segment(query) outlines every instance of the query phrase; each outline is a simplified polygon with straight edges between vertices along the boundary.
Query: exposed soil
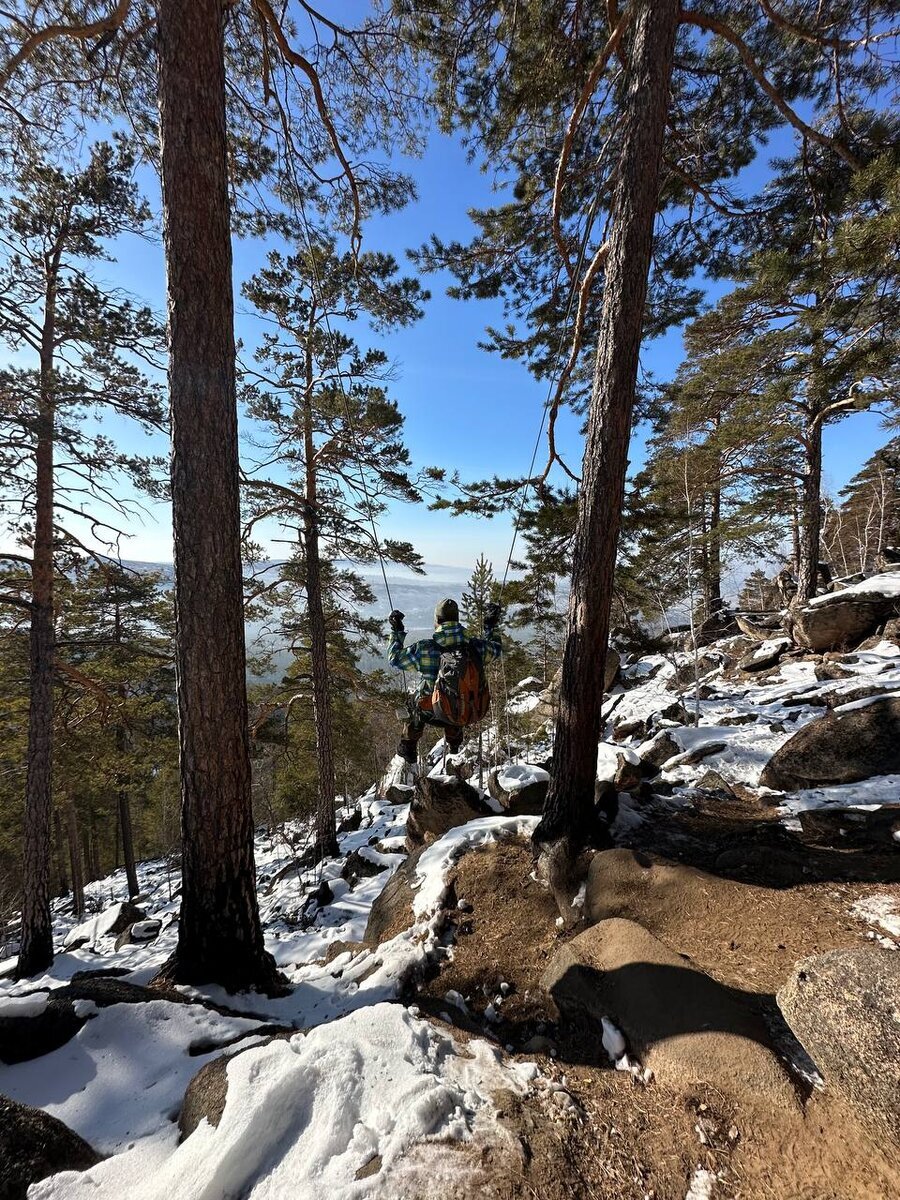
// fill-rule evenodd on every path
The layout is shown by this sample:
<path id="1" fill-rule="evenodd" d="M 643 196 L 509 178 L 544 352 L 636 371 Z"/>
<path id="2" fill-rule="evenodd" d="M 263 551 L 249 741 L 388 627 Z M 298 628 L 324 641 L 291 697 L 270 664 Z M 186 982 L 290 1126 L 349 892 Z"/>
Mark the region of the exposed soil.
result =
<path id="1" fill-rule="evenodd" d="M 701 1167 L 717 1176 L 713 1196 L 738 1200 L 889 1200 L 900 1197 L 900 1171 L 826 1088 L 810 1093 L 794 1115 L 746 1111 L 731 1097 L 703 1087 L 672 1088 L 611 1069 L 596 1027 L 564 1026 L 538 982 L 558 943 L 575 935 L 556 928 L 558 910 L 548 890 L 531 878 L 531 851 L 522 843 L 505 841 L 467 855 L 456 868 L 455 891 L 459 906 L 448 915 L 455 942 L 452 958 L 422 988 L 416 1000 L 425 1012 L 446 1014 L 457 1026 L 456 1038 L 487 1031 L 523 1059 L 536 1059 L 549 1082 L 524 1099 L 509 1094 L 499 1098 L 503 1126 L 512 1136 L 508 1146 L 481 1148 L 479 1195 L 507 1200 L 517 1197 L 566 1200 L 684 1200 L 694 1171 Z M 644 925 L 665 944 L 723 983 L 758 994 L 764 1009 L 796 960 L 828 949 L 866 943 L 866 927 L 848 913 L 851 904 L 872 891 L 900 893 L 896 885 L 831 882 L 770 889 L 712 877 L 706 904 L 631 901 L 623 915 Z M 486 1021 L 483 1010 L 501 994 L 501 984 L 510 985 L 496 1021 Z M 469 1013 L 462 1014 L 444 998 L 450 989 L 464 997 Z M 572 1098 L 561 1100 L 554 1086 Z M 739 812 L 727 814 L 736 826 Z M 744 816 L 759 821 L 759 811 Z"/>

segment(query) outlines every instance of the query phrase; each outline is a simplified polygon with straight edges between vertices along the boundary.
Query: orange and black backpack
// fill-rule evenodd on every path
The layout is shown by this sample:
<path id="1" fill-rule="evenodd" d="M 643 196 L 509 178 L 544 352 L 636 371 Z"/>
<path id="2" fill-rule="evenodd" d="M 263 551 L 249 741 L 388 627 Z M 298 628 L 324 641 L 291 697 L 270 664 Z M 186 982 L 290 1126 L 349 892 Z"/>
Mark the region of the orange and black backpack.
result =
<path id="1" fill-rule="evenodd" d="M 444 724 L 462 727 L 477 724 L 486 716 L 490 706 L 490 694 L 481 654 L 467 641 L 460 647 L 444 651 L 441 655 L 440 664 L 432 695 L 433 714 Z"/>

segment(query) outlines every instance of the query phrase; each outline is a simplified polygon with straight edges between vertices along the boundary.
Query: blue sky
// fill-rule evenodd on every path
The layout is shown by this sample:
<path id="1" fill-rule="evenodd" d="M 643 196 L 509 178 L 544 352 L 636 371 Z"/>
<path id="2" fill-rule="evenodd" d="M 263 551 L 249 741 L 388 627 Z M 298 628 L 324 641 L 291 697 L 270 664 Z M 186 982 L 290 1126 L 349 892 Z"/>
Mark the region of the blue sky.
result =
<path id="1" fill-rule="evenodd" d="M 406 417 L 407 441 L 416 464 L 458 468 L 465 478 L 524 474 L 529 464 L 547 387 L 534 381 L 522 366 L 476 348 L 486 324 L 500 322 L 500 306 L 493 302 L 458 302 L 445 296 L 446 279 L 431 277 L 424 281 L 433 294 L 420 323 L 380 341 L 397 364 L 399 377 L 392 391 Z M 467 239 L 473 229 L 467 210 L 497 201 L 489 177 L 468 161 L 458 141 L 434 132 L 422 159 L 405 164 L 417 183 L 419 199 L 403 211 L 370 221 L 365 230 L 366 243 L 404 260 L 407 248 L 421 245 L 433 232 L 445 239 Z M 383 520 L 382 534 L 412 541 L 427 562 L 467 566 L 482 552 L 501 569 L 510 549 L 511 518 L 455 518 L 420 506 L 398 505 Z M 876 414 L 855 414 L 836 428 L 825 430 L 825 487 L 838 490 L 887 437 Z M 118 262 L 103 265 L 102 274 L 162 310 L 165 301 L 161 245 L 131 238 L 117 248 Z M 122 553 L 127 558 L 160 561 L 171 560 L 169 513 L 162 505 L 149 508 Z M 682 346 L 680 330 L 644 347 L 642 366 L 660 380 L 670 377 L 680 361 Z M 258 267 L 263 253 L 260 243 L 235 242 L 235 287 Z M 581 458 L 577 423 L 571 416 L 562 418 L 559 439 L 564 456 L 574 464 Z M 252 344 L 256 339 L 256 322 L 238 295 L 237 335 Z M 124 424 L 104 427 L 128 449 L 150 449 Z M 751 169 L 745 185 L 757 185 L 765 174 L 765 161 Z M 639 437 L 633 445 L 632 464 L 639 465 L 643 449 Z M 160 437 L 157 453 L 166 453 L 165 441 Z M 158 207 L 158 195 L 150 194 L 151 203 Z"/>

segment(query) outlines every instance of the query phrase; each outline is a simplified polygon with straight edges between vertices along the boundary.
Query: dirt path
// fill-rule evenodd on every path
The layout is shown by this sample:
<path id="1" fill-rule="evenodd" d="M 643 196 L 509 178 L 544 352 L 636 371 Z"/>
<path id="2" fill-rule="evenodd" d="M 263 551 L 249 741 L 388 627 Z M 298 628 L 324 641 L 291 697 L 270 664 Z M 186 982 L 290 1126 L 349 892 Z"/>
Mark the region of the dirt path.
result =
<path id="1" fill-rule="evenodd" d="M 519 1150 L 489 1173 L 490 1185 L 481 1194 L 508 1197 L 686 1200 L 692 1181 L 710 1183 L 712 1200 L 889 1200 L 900 1195 L 900 1175 L 881 1147 L 874 1143 L 827 1089 L 812 1089 L 797 1077 L 798 1105 L 794 1114 L 750 1112 L 729 1095 L 703 1086 L 671 1087 L 612 1069 L 595 1025 L 561 1024 L 553 1002 L 540 988 L 540 978 L 559 944 L 575 935 L 557 928 L 557 908 L 546 890 L 531 877 L 530 851 L 523 843 L 503 842 L 467 855 L 458 865 L 455 884 L 458 906 L 450 915 L 454 955 L 422 988 L 417 999 L 423 1010 L 473 1032 L 487 1028 L 506 1047 L 526 1058 L 537 1058 L 552 1084 L 534 1099 L 507 1098 L 503 1119 Z M 829 878 L 776 888 L 662 864 L 655 850 L 643 859 L 654 886 L 635 880 L 634 855 L 610 851 L 609 895 L 603 916 L 623 916 L 640 923 L 668 947 L 717 980 L 758 998 L 759 1009 L 771 1020 L 774 994 L 797 959 L 829 949 L 867 944 L 871 929 L 850 908 L 871 894 L 900 896 L 900 886 L 891 882 L 851 882 Z M 681 845 L 688 863 L 697 859 L 697 811 L 690 811 L 684 823 L 672 813 L 658 830 L 672 861 Z M 743 823 L 733 806 L 716 836 L 733 846 Z M 747 810 L 743 829 L 772 823 Z M 647 851 L 653 839 L 645 824 L 640 840 Z M 553 1087 L 571 1099 L 554 1099 Z M 775 1033 L 771 1048 L 783 1052 Z"/>

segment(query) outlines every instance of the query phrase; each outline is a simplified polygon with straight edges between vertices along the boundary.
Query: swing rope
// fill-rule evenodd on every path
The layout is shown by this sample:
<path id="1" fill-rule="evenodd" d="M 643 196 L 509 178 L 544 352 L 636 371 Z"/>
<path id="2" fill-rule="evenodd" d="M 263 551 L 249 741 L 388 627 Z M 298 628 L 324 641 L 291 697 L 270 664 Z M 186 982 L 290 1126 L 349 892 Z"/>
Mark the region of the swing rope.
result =
<path id="1" fill-rule="evenodd" d="M 506 562 L 499 595 L 501 604 L 504 595 L 539 450 L 559 375 L 561 357 L 566 341 L 566 334 L 579 288 L 579 280 L 598 207 L 600 194 L 598 189 L 594 196 L 580 243 L 576 266 L 572 276 L 562 329 L 554 355 L 554 368 L 549 378 L 547 395 L 543 405 L 541 419 L 516 514 L 510 548 Z M 335 362 L 335 370 L 342 397 L 345 415 L 354 450 L 366 515 L 371 528 L 372 541 L 379 564 L 387 600 L 392 612 L 394 605 L 375 519 L 372 499 L 363 465 L 360 443 L 341 369 L 336 339 L 326 308 L 323 317 Z M 304 198 L 292 163 L 295 184 L 292 197 L 292 208 L 301 218 L 316 287 L 322 296 L 322 284 Z M 513 749 L 508 705 L 509 689 L 505 656 L 500 654 L 500 663 L 504 694 L 504 712 L 506 727 L 507 755 Z M 499 759 L 499 742 L 493 695 L 491 699 L 491 718 L 494 729 L 493 746 L 495 759 Z M 400 668 L 404 701 L 409 703 L 409 691 L 405 669 Z M 481 739 L 479 734 L 479 784 L 482 764 Z"/>
<path id="2" fill-rule="evenodd" d="M 353 446 L 363 499 L 363 506 L 371 529 L 372 541 L 379 564 L 388 604 L 391 611 L 395 609 L 374 515 L 373 503 L 362 461 L 362 452 L 358 434 L 351 410 L 348 392 L 345 386 L 335 334 L 331 325 L 327 309 L 323 307 L 323 317 L 334 360 L 334 367 L 342 397 L 345 417 Z M 303 195 L 299 188 L 295 173 L 295 195 L 292 199 L 294 212 L 300 216 L 303 225 L 314 281 L 320 297 L 323 296 L 322 280 L 319 272 L 313 240 Z M 405 702 L 409 695 L 405 668 L 398 668 L 402 681 L 401 685 Z M 299 194 L 299 207 L 295 201 Z"/>
<path id="3" fill-rule="evenodd" d="M 502 602 L 514 556 L 515 548 L 532 480 L 536 461 L 559 375 L 561 357 L 566 341 L 566 334 L 579 288 L 578 282 L 584 262 L 599 203 L 599 188 L 595 193 L 579 248 L 578 258 L 572 277 L 562 329 L 554 356 L 554 368 L 549 380 L 547 395 L 543 405 L 541 419 L 534 445 L 528 472 L 522 485 L 521 496 L 516 515 L 510 548 L 505 567 L 499 595 Z M 504 694 L 504 713 L 506 728 L 507 754 L 511 754 L 512 740 L 509 710 L 509 689 L 505 656 L 501 655 L 500 660 Z M 499 742 L 495 732 L 495 745 Z"/>

